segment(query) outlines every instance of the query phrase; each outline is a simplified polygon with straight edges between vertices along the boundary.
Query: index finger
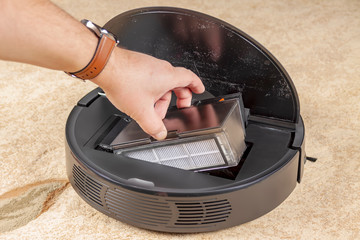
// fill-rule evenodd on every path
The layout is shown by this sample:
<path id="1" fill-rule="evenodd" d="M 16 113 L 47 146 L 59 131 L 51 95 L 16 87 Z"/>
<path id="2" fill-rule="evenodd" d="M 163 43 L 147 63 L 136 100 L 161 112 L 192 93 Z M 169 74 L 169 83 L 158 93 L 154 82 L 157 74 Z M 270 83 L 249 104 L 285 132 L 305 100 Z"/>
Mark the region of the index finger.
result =
<path id="1" fill-rule="evenodd" d="M 200 79 L 196 74 L 189 70 L 181 67 L 175 67 L 174 78 L 175 76 L 175 81 L 177 86 L 173 88 L 179 87 L 188 88 L 193 92 L 199 94 L 203 93 L 205 91 L 205 87 Z"/>

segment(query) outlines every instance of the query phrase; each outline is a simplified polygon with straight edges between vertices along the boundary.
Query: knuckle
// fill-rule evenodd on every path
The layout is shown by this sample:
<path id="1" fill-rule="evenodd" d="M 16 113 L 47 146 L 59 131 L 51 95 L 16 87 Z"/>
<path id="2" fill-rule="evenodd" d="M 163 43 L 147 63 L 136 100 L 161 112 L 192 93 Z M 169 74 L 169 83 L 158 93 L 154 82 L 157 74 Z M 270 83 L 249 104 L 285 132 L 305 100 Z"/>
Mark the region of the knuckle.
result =
<path id="1" fill-rule="evenodd" d="M 162 68 L 164 72 L 169 73 L 173 73 L 174 69 L 174 68 L 171 64 L 170 62 L 164 60 L 160 60 L 162 61 L 161 64 L 161 68 Z"/>
<path id="2" fill-rule="evenodd" d="M 171 63 L 165 60 L 161 60 L 163 67 L 168 69 L 172 69 L 173 67 Z"/>

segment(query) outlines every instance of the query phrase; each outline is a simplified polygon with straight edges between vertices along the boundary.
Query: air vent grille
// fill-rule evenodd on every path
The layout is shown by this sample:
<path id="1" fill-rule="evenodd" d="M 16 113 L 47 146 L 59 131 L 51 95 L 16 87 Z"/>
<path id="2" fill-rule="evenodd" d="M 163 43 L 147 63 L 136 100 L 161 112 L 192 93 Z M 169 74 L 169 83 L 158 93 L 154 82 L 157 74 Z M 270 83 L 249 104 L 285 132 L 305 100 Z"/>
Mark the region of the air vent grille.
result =
<path id="1" fill-rule="evenodd" d="M 175 203 L 179 214 L 178 218 L 174 225 L 197 225 L 214 224 L 226 221 L 231 213 L 231 206 L 228 200 L 224 199 L 224 200 L 213 201 L 195 202 L 179 202 Z"/>
<path id="2" fill-rule="evenodd" d="M 149 197 L 138 194 L 134 194 L 129 192 L 118 189 L 108 189 L 105 195 L 105 199 L 106 205 L 110 212 L 116 215 L 117 218 L 134 223 L 156 226 L 160 225 L 164 225 L 168 224 L 171 218 L 171 210 L 169 204 L 166 202 L 162 201 L 155 197 Z"/>
<path id="3" fill-rule="evenodd" d="M 91 202 L 92 202 L 100 206 L 103 206 L 101 198 L 101 194 L 102 184 L 101 184 L 85 173 L 79 166 L 73 165 L 72 174 L 73 172 L 73 177 L 75 185 L 82 194 L 85 197 Z"/>

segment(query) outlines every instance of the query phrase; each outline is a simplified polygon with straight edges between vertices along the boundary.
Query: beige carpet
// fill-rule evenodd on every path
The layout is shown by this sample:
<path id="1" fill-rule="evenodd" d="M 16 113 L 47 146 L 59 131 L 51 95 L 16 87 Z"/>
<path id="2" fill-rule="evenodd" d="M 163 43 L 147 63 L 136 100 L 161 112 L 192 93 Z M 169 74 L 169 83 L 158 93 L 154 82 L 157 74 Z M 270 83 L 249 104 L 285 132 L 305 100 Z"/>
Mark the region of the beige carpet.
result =
<path id="1" fill-rule="evenodd" d="M 303 180 L 286 201 L 267 215 L 246 224 L 217 232 L 197 234 L 167 234 L 144 230 L 120 222 L 101 214 L 81 200 L 67 182 L 65 169 L 64 138 L 64 126 L 69 113 L 79 98 L 95 87 L 92 83 L 84 83 L 68 77 L 63 73 L 26 65 L 6 62 L 0 62 L 0 229 L 0 239 L 360 239 L 360 47 L 360 0 L 339 1 L 244 1 L 184 1 L 136 1 L 114 0 L 89 1 L 81 0 L 56 0 L 55 2 L 78 19 L 87 18 L 101 25 L 119 13 L 138 7 L 162 5 L 189 8 L 215 16 L 243 30 L 262 44 L 283 64 L 292 78 L 297 89 L 301 103 L 301 112 L 306 125 L 306 150 L 308 155 L 319 158 L 317 163 L 307 162 Z"/>

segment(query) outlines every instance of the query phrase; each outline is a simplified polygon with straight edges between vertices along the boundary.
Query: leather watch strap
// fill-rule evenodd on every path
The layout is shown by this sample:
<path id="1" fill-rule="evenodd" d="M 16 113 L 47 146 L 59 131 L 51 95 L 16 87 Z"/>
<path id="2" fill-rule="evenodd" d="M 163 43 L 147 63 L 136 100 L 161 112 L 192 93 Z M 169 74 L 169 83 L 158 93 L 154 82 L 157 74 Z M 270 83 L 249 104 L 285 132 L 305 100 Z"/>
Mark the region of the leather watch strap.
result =
<path id="1" fill-rule="evenodd" d="M 92 79 L 99 75 L 104 68 L 114 48 L 117 44 L 117 42 L 107 36 L 108 35 L 103 34 L 99 40 L 95 53 L 93 57 L 87 66 L 81 70 L 76 72 L 68 73 L 70 75 L 81 79 L 84 80 Z"/>

